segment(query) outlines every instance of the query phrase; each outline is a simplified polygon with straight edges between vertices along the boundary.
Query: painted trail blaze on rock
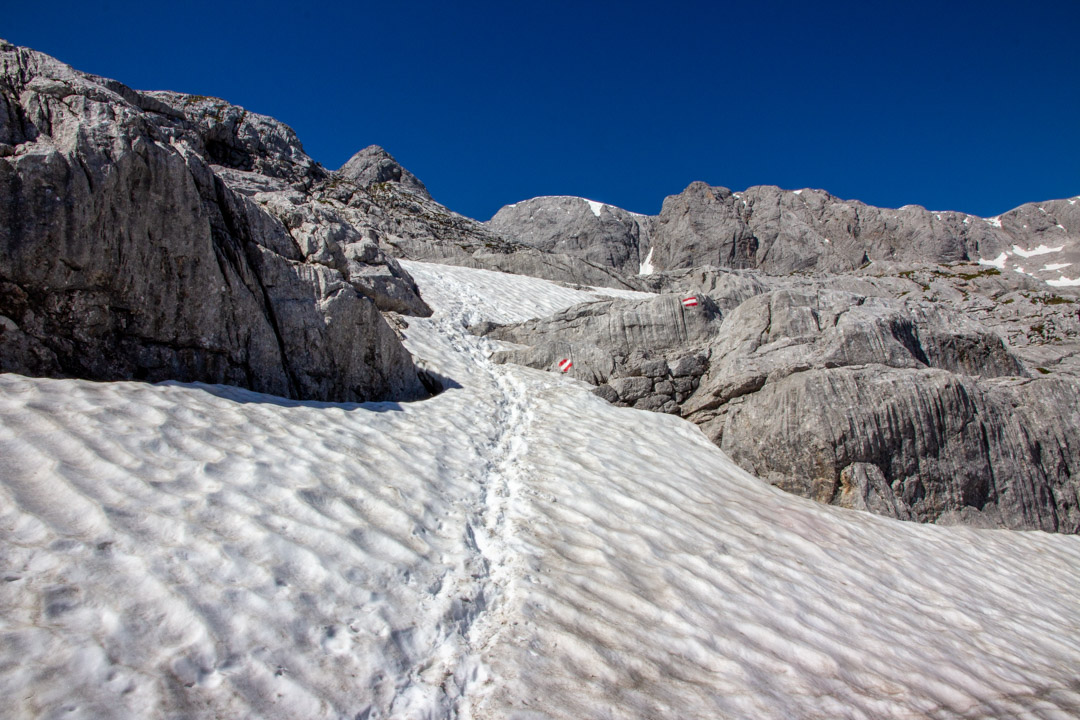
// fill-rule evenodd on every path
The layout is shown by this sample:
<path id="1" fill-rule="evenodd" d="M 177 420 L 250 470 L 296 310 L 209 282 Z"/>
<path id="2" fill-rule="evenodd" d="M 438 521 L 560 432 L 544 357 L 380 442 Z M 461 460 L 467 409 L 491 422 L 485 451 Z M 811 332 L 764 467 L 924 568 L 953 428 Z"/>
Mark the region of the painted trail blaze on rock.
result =
<path id="1" fill-rule="evenodd" d="M 695 307 L 699 305 L 697 297 L 688 297 L 681 300 L 683 307 Z"/>
<path id="2" fill-rule="evenodd" d="M 563 359 L 559 361 L 558 366 L 563 373 L 568 372 L 571 368 L 573 364 L 569 359 Z"/>

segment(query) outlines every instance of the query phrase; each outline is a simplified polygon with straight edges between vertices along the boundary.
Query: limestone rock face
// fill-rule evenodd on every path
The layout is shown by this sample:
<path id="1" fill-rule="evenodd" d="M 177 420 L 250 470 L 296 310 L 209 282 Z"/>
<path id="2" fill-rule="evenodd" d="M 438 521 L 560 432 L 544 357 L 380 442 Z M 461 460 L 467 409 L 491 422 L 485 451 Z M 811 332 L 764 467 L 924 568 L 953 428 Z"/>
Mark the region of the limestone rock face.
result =
<path id="1" fill-rule="evenodd" d="M 371 299 L 362 292 L 364 271 L 378 254 L 363 251 L 363 237 L 340 217 L 313 207 L 302 192 L 325 174 L 304 152 L 287 127 L 217 100 L 166 93 L 138 93 L 118 83 L 79 73 L 48 56 L 4 43 L 0 47 L 0 141 L 10 149 L 0 154 L 0 317 L 0 369 L 28 374 L 108 379 L 182 380 L 233 384 L 268 393 L 302 399 L 342 401 L 420 397 L 424 392 L 410 357 Z M 407 294 L 411 278 L 401 273 L 399 290 Z"/>
<path id="2" fill-rule="evenodd" d="M 988 526 L 1078 532 L 1076 464 L 1057 458 L 1074 457 L 1080 435 L 1073 417 L 1080 395 L 1080 382 L 1071 377 L 1033 378 L 1020 356 L 984 325 L 942 303 L 864 296 L 817 287 L 814 293 L 778 289 L 749 299 L 729 314 L 710 348 L 710 366 L 697 391 L 681 409 L 738 463 L 784 489 L 822 501 L 923 521 L 957 521 Z"/>
<path id="3" fill-rule="evenodd" d="M 543 250 L 573 255 L 628 275 L 649 271 L 689 270 L 698 268 L 755 269 L 774 275 L 807 272 L 848 273 L 872 263 L 952 263 L 969 261 L 1023 273 L 1060 287 L 1080 287 L 1080 197 L 1026 204 L 992 219 L 955 212 L 934 212 L 915 205 L 896 209 L 873 207 L 855 200 L 843 200 L 821 190 L 788 191 L 772 186 L 754 186 L 740 193 L 694 181 L 681 193 L 667 198 L 658 217 L 637 216 L 618 208 L 573 197 L 540 197 L 504 207 L 486 224 L 499 235 Z"/>
<path id="4" fill-rule="evenodd" d="M 424 197 L 430 198 L 427 188 L 417 177 L 403 167 L 384 149 L 376 145 L 372 145 L 358 152 L 335 173 L 337 177 L 347 180 L 363 188 L 369 188 L 373 185 L 385 183 L 394 183 L 407 190 Z"/>
<path id="5" fill-rule="evenodd" d="M 497 353 L 495 359 L 542 369 L 554 369 L 562 358 L 574 362 L 569 375 L 599 386 L 598 393 L 617 404 L 678 414 L 680 404 L 690 397 L 708 366 L 705 356 L 695 352 L 695 348 L 703 347 L 719 330 L 722 318 L 718 307 L 704 296 L 694 297 L 699 305 L 687 307 L 682 302 L 684 296 L 663 295 L 643 300 L 605 300 L 574 306 L 549 318 L 502 326 L 486 324 L 473 330 L 477 333 L 527 346 Z"/>
<path id="6" fill-rule="evenodd" d="M 555 281 L 597 286 L 638 289 L 641 285 L 610 268 L 564 253 L 549 253 L 505 237 L 484 224 L 451 211 L 431 198 L 425 187 L 381 148 L 372 146 L 355 155 L 346 165 L 315 185 L 313 193 L 318 202 L 340 214 L 366 238 L 377 245 L 381 252 L 394 258 L 440 262 L 538 277 Z"/>
<path id="7" fill-rule="evenodd" d="M 166 112 L 176 123 L 154 118 L 156 124 L 168 126 L 172 136 L 178 136 L 208 163 L 214 166 L 250 173 L 255 177 L 273 179 L 301 189 L 307 188 L 327 175 L 325 170 L 306 155 L 300 142 L 293 130 L 275 119 L 254 113 L 216 98 L 163 91 L 136 93 L 112 81 L 106 81 L 137 106 L 150 110 L 167 106 Z"/>
<path id="8" fill-rule="evenodd" d="M 871 510 L 895 517 L 1075 533 L 1080 531 L 1076 458 L 1080 443 L 1076 422 L 1080 387 L 1074 380 L 1054 379 L 992 381 L 940 371 L 863 366 L 812 370 L 790 375 L 730 402 L 720 445 L 736 462 L 786 490 L 825 502 Z"/>
<path id="9" fill-rule="evenodd" d="M 700 267 L 756 268 L 775 275 L 801 271 L 848 272 L 873 262 L 943 263 L 998 259 L 1000 265 L 1035 273 L 1039 278 L 1057 282 L 1062 270 L 1080 259 L 1080 209 L 1077 198 L 1024 205 L 996 218 L 986 219 L 955 212 L 932 212 L 916 205 L 895 209 L 873 207 L 857 201 L 842 200 L 820 190 L 785 191 L 773 186 L 754 186 L 741 193 L 695 181 L 680 194 L 668 197 L 651 227 L 652 264 L 659 270 Z"/>
<path id="10" fill-rule="evenodd" d="M 526 347 L 502 352 L 499 359 L 552 370 L 561 357 L 574 360 L 573 376 L 597 385 L 596 394 L 619 405 L 683 415 L 691 420 L 743 467 L 783 489 L 825 502 L 908 520 L 1080 533 L 1078 465 L 1080 438 L 1080 382 L 1068 362 L 1080 345 L 1080 322 L 1074 300 L 1034 289 L 1041 284 L 978 267 L 945 268 L 929 266 L 880 277 L 866 274 L 772 277 L 750 271 L 704 270 L 676 272 L 666 279 L 684 287 L 709 288 L 723 299 L 726 311 L 702 293 L 692 322 L 674 294 L 648 301 L 607 301 L 577 306 L 552 317 L 483 331 Z M 1053 341 L 1054 350 L 1020 332 L 1049 325 L 1066 338 Z M 1051 371 L 1032 362 L 1053 352 L 1061 359 Z M 1012 327 L 1019 342 L 1004 341 Z"/>
<path id="11" fill-rule="evenodd" d="M 637 275 L 648 250 L 648 219 L 617 207 L 575 197 L 541 197 L 502 207 L 486 225 L 500 235 L 546 252 L 560 253 L 585 259 L 604 267 L 609 267 L 624 275 Z"/>

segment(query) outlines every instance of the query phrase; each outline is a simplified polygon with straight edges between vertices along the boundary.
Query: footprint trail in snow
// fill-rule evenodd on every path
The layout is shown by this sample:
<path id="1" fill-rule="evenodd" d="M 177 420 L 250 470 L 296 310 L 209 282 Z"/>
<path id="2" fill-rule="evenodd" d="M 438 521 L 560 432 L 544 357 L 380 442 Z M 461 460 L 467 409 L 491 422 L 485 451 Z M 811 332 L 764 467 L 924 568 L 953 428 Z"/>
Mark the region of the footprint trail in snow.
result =
<path id="1" fill-rule="evenodd" d="M 408 321 L 405 341 L 426 368 L 453 382 L 426 402 L 347 405 L 294 402 L 222 386 L 89 382 L 0 375 L 0 678 L 5 717 L 130 718 L 156 717 L 393 718 L 1064 718 L 1080 716 L 1080 597 L 1080 537 L 914 525 L 818 505 L 780 492 L 740 471 L 693 426 L 674 417 L 611 407 L 569 377 L 490 363 L 491 341 L 469 335 L 465 326 L 480 320 L 507 322 L 545 315 L 599 295 L 530 278 L 423 263 L 405 263 L 437 315 Z"/>

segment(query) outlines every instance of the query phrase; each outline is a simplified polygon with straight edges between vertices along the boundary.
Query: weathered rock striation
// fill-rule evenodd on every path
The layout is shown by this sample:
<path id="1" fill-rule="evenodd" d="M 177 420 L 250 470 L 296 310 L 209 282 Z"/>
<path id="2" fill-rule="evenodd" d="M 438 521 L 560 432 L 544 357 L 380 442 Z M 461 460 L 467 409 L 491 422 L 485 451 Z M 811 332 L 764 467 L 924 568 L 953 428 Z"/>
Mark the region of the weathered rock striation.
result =
<path id="1" fill-rule="evenodd" d="M 756 269 L 775 275 L 809 271 L 839 273 L 856 270 L 871 262 L 946 263 L 981 260 L 1000 269 L 1016 270 L 1060 286 L 1080 286 L 1080 221 L 1080 197 L 1029 204 L 990 219 L 954 212 L 937 212 L 913 205 L 897 209 L 878 208 L 811 189 L 789 191 L 773 186 L 754 186 L 741 193 L 695 181 L 679 194 L 666 198 L 657 217 L 636 216 L 609 205 L 592 204 L 579 198 L 538 198 L 502 208 L 488 224 L 502 234 L 543 249 L 557 248 L 631 274 L 639 271 L 630 260 L 635 254 L 654 271 L 687 269 L 708 266 L 736 269 Z"/>
<path id="2" fill-rule="evenodd" d="M 476 333 L 526 346 L 497 352 L 494 359 L 542 369 L 555 369 L 560 361 L 568 358 L 573 364 L 569 375 L 599 386 L 598 394 L 619 405 L 677 414 L 681 403 L 691 396 L 707 366 L 704 356 L 697 352 L 720 327 L 721 317 L 718 307 L 706 297 L 694 298 L 702 304 L 693 308 L 683 307 L 681 296 L 662 295 L 645 300 L 605 300 L 575 306 L 548 318 L 514 325 L 500 326 L 488 323 L 471 329 Z"/>
<path id="3" fill-rule="evenodd" d="M 232 384 L 291 398 L 340 401 L 420 397 L 424 391 L 410 357 L 376 305 L 423 307 L 412 280 L 343 218 L 312 203 L 306 192 L 327 174 L 306 156 L 292 131 L 280 123 L 214 99 L 167 93 L 140 93 L 110 80 L 80 73 L 44 54 L 1 43 L 0 58 L 0 245 L 0 369 L 28 374 L 106 379 L 182 380 Z"/>
<path id="4" fill-rule="evenodd" d="M 741 466 L 784 489 L 825 502 L 911 520 L 1080 533 L 1080 382 L 1065 359 L 1076 358 L 1080 337 L 1077 302 L 1026 286 L 1030 279 L 1011 279 L 990 268 L 924 266 L 887 275 L 852 274 L 777 278 L 745 271 L 705 270 L 675 273 L 671 281 L 687 291 L 643 302 L 621 300 L 584 304 L 547 319 L 477 331 L 526 346 L 502 352 L 499 359 L 552 370 L 560 357 L 574 358 L 573 376 L 597 385 L 596 393 L 617 404 L 679 414 L 695 422 Z M 1065 337 L 1054 342 L 1061 361 L 1054 371 L 1031 364 L 1045 344 L 1006 344 L 1000 330 L 1007 322 L 1020 327 L 1038 307 Z M 1018 315 L 995 324 L 983 322 L 994 303 Z M 677 299 L 696 291 L 699 306 L 684 309 Z M 708 287 L 720 301 L 699 292 Z"/>

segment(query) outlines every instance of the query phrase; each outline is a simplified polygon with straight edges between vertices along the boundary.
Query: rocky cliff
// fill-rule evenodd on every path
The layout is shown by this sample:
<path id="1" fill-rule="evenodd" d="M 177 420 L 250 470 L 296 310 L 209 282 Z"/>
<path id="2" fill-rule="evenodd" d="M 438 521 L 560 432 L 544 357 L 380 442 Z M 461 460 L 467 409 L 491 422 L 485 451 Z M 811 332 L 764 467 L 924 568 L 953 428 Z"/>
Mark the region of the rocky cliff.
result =
<path id="1" fill-rule="evenodd" d="M 878 208 L 811 189 L 788 191 L 772 186 L 755 186 L 740 193 L 694 181 L 680 194 L 666 198 L 658 216 L 647 217 L 579 198 L 538 198 L 503 207 L 487 224 L 490 228 L 534 247 L 574 254 L 629 274 L 710 266 L 737 269 L 757 269 L 776 276 L 796 272 L 848 273 L 872 262 L 943 263 L 969 261 L 1015 271 L 1059 286 L 1080 286 L 1070 269 L 1080 267 L 1080 197 L 1027 204 L 994 218 L 982 218 L 955 212 L 934 212 L 915 205 L 896 209 Z"/>
<path id="2" fill-rule="evenodd" d="M 232 384 L 292 398 L 341 401 L 418 397 L 424 393 L 411 359 L 379 310 L 426 311 L 410 277 L 341 216 L 312 201 L 309 190 L 328 175 L 306 155 L 292 131 L 284 125 L 215 99 L 167 93 L 139 93 L 116 82 L 80 73 L 47 56 L 3 42 L 0 47 L 0 242 L 0 369 L 34 375 L 111 379 L 182 380 Z"/>
<path id="3" fill-rule="evenodd" d="M 975 265 L 921 266 L 835 275 L 771 276 L 756 271 L 702 270 L 669 274 L 672 293 L 652 300 L 617 300 L 574 307 L 550 318 L 516 325 L 479 327 L 474 330 L 518 345 L 499 354 L 498 359 L 555 371 L 560 358 L 573 359 L 572 375 L 597 386 L 596 393 L 616 404 L 681 415 L 693 421 L 740 465 L 783 489 L 825 502 L 911 520 L 1080 533 L 1080 302 L 1028 277 Z"/>
<path id="4" fill-rule="evenodd" d="M 889 210 L 840 199 L 820 190 L 785 191 L 773 186 L 757 186 L 740 193 L 695 182 L 680 194 L 667 198 L 652 228 L 653 265 L 658 269 L 690 268 L 705 265 L 759 269 L 774 274 L 811 270 L 831 272 L 852 271 L 872 261 L 945 263 L 982 260 L 1002 263 L 1008 258 L 1023 258 L 1044 255 L 1059 267 L 1043 271 L 1041 262 L 1026 263 L 1026 269 L 1052 281 L 1061 274 L 1054 271 L 1080 259 L 1080 209 L 1074 199 L 1025 205 L 996 218 L 986 219 L 954 212 L 933 212 L 914 205 Z"/>
<path id="5" fill-rule="evenodd" d="M 314 197 L 343 216 L 367 238 L 394 257 L 412 260 L 426 260 L 533 276 L 561 282 L 598 286 L 636 289 L 643 286 L 634 278 L 623 276 L 613 266 L 584 259 L 576 255 L 534 247 L 503 235 L 482 223 L 453 212 L 434 200 L 423 185 L 382 148 L 371 146 L 359 152 L 340 169 L 318 182 L 313 191 Z"/>
<path id="6" fill-rule="evenodd" d="M 697 182 L 666 200 L 658 217 L 645 217 L 580 198 L 539 198 L 504 208 L 485 224 L 447 210 L 385 150 L 371 145 L 331 173 L 307 156 L 291 128 L 220 100 L 168 92 L 137 92 L 114 81 L 80 73 L 40 53 L 0 44 L 0 371 L 99 379 L 192 380 L 232 384 L 293 398 L 342 401 L 420 397 L 423 382 L 383 313 L 428 315 L 431 311 L 396 258 L 427 260 L 531 275 L 567 283 L 653 291 L 655 295 L 591 303 L 522 325 L 478 327 L 474 330 L 511 343 L 498 358 L 551 370 L 571 358 L 572 372 L 612 403 L 686 416 L 743 466 L 785 489 L 826 502 L 913 520 L 1080 532 L 1080 305 L 1073 263 L 1080 265 L 1080 210 L 1077 198 L 1025 205 L 994 219 L 908 207 L 882 210 L 817 191 L 755 187 L 739 193 Z"/>

